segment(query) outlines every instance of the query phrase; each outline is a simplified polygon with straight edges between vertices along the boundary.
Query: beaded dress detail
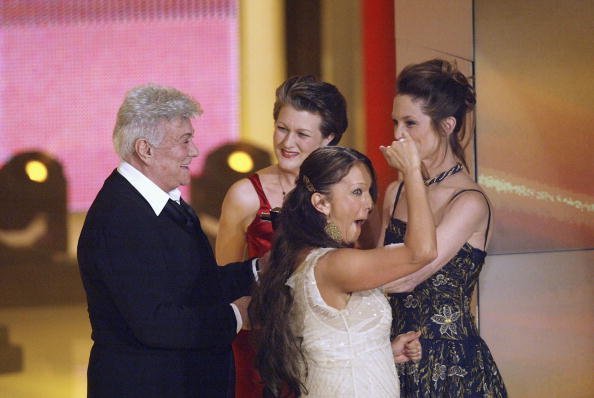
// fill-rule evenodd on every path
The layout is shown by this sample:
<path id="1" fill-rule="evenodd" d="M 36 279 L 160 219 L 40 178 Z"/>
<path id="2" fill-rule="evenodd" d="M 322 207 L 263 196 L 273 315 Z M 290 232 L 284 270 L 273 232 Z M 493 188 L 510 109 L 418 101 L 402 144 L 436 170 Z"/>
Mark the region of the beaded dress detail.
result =
<path id="1" fill-rule="evenodd" d="M 344 309 L 338 310 L 325 303 L 318 289 L 314 274 L 314 270 L 319 258 L 334 248 L 319 248 L 311 251 L 304 261 L 287 282 L 294 292 L 293 319 L 292 325 L 296 335 L 302 338 L 302 345 L 307 362 L 309 372 L 305 384 L 308 390 L 307 397 L 342 398 L 355 398 L 359 397 L 388 398 L 399 397 L 398 379 L 390 342 L 391 309 L 383 293 L 378 289 L 353 293 Z"/>
<path id="2" fill-rule="evenodd" d="M 417 363 L 408 362 L 399 366 L 400 386 L 403 397 L 431 398 L 442 397 L 507 397 L 505 386 L 492 356 L 486 344 L 479 335 L 474 317 L 470 310 L 470 301 L 487 253 L 466 243 L 452 259 L 430 278 L 420 284 L 411 292 L 390 294 L 389 299 L 393 314 L 392 336 L 412 330 L 420 330 L 423 353 L 421 361 Z M 406 231 L 406 223 L 398 219 L 392 217 L 386 231 L 384 244 L 403 243 Z M 396 196 L 394 210 L 401 192 L 401 185 Z M 456 192 L 452 200 L 458 195 L 469 190 Z M 491 216 L 489 207 L 489 222 Z"/>

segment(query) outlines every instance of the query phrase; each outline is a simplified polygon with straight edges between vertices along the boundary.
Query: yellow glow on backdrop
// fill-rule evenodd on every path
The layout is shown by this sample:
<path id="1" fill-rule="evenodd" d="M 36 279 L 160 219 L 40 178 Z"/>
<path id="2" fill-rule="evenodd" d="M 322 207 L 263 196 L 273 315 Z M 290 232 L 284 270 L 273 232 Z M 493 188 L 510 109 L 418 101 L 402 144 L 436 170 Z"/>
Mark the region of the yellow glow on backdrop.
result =
<path id="1" fill-rule="evenodd" d="M 46 166 L 42 162 L 35 160 L 26 163 L 25 168 L 26 173 L 29 179 L 33 181 L 41 183 L 46 181 L 48 175 L 48 171 Z"/>
<path id="2" fill-rule="evenodd" d="M 237 172 L 243 173 L 247 173 L 251 171 L 254 167 L 254 163 L 252 157 L 247 153 L 243 151 L 235 151 L 230 154 L 227 160 L 227 163 L 231 169 Z"/>

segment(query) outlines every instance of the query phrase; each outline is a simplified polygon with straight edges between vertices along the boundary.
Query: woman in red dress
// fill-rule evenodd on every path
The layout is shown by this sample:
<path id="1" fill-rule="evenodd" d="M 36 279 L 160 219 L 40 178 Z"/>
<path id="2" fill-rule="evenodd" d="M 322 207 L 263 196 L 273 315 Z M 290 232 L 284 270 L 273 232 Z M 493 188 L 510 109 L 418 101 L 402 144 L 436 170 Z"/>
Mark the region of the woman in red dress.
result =
<path id="1" fill-rule="evenodd" d="M 282 206 L 284 197 L 295 185 L 295 180 L 299 173 L 299 168 L 306 157 L 317 148 L 328 145 L 336 145 L 340 140 L 348 125 L 345 99 L 334 85 L 320 81 L 312 76 L 297 76 L 288 79 L 277 88 L 273 114 L 274 122 L 273 145 L 277 163 L 258 171 L 247 178 L 241 179 L 230 187 L 223 202 L 216 243 L 216 257 L 218 264 L 226 264 L 251 257 L 260 257 L 270 250 L 273 231 L 271 223 L 260 216 L 264 213 L 270 213 L 271 209 Z M 263 385 L 254 366 L 255 352 L 249 338 L 249 332 L 241 331 L 235 340 L 233 346 L 236 369 L 236 398 L 261 398 L 263 394 Z"/>

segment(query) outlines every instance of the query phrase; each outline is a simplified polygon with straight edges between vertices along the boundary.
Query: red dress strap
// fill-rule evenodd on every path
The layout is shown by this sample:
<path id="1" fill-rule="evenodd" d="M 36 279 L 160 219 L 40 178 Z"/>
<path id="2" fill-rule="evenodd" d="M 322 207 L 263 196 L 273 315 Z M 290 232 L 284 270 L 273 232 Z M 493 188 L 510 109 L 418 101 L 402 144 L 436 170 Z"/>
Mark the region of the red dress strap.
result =
<path id="1" fill-rule="evenodd" d="M 270 204 L 265 194 L 258 174 L 254 173 L 248 177 L 256 192 L 260 201 L 260 206 L 253 221 L 248 227 L 246 233 L 246 240 L 248 252 L 248 257 L 260 257 L 270 250 L 273 233 L 272 222 L 261 219 L 261 214 L 270 212 L 271 208 Z"/>

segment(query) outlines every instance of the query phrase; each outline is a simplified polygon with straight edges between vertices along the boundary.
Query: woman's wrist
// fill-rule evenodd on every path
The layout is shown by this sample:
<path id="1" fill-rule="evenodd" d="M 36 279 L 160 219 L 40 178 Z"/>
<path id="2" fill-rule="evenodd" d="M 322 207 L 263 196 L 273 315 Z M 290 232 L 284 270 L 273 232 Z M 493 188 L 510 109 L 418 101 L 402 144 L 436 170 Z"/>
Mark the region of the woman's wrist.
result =
<path id="1" fill-rule="evenodd" d="M 420 165 L 415 167 L 410 167 L 405 170 L 401 171 L 405 180 L 407 180 L 419 178 L 422 180 L 422 176 L 421 167 Z"/>

